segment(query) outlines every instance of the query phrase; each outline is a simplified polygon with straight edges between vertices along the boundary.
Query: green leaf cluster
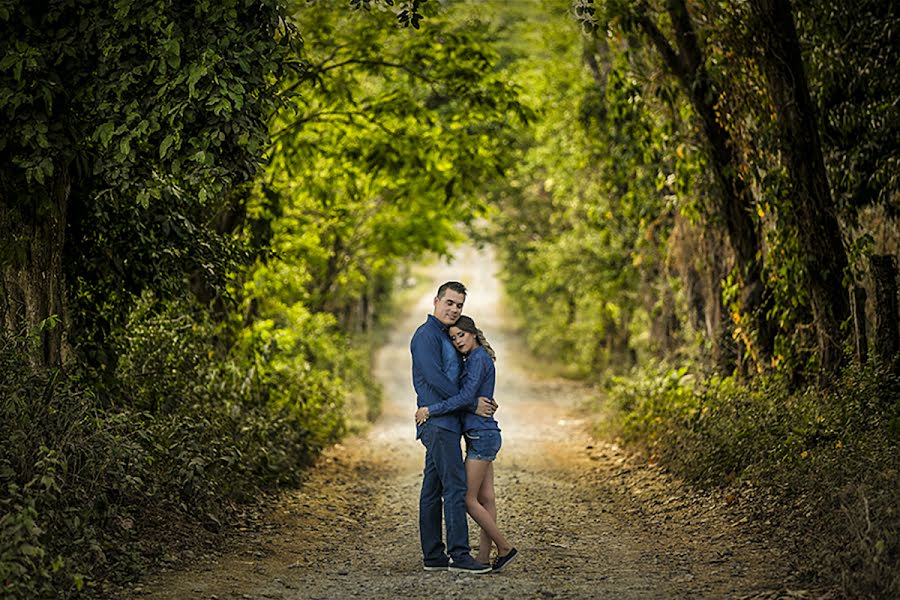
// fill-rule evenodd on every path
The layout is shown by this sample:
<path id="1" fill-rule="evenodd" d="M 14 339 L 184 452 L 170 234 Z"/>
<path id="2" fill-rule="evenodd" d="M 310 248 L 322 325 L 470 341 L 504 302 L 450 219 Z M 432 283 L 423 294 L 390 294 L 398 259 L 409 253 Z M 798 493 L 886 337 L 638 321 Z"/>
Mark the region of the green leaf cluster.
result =
<path id="1" fill-rule="evenodd" d="M 452 17 L 436 14 L 426 20 L 416 35 L 397 29 L 380 14 L 363 11 L 341 12 L 337 3 L 298 4 L 293 18 L 304 37 L 304 70 L 281 84 L 295 95 L 272 121 L 273 143 L 265 175 L 258 183 L 249 210 L 251 214 L 272 214 L 272 260 L 261 263 L 250 283 L 252 294 L 282 314 L 296 303 L 315 311 L 325 310 L 337 316 L 342 324 L 366 328 L 371 324 L 357 315 L 359 298 L 371 298 L 386 285 L 399 265 L 428 253 L 446 254 L 460 236 L 455 224 L 475 220 L 487 208 L 478 190 L 510 168 L 512 129 L 531 117 L 531 111 L 518 100 L 518 90 L 493 71 L 498 58 L 482 32 Z"/>
<path id="2" fill-rule="evenodd" d="M 100 0 L 88 2 L 52 2 L 40 6 L 27 2 L 7 2 L 0 26 L 0 101 L 5 125 L 0 133 L 3 168 L 0 177 L 0 206 L 4 227 L 2 258 L 4 268 L 29 268 L 27 248 L 36 225 L 55 219 L 65 238 L 65 268 L 73 315 L 63 317 L 79 344 L 81 355 L 99 364 L 108 364 L 107 339 L 145 288 L 170 295 L 179 293 L 185 277 L 197 272 L 218 286 L 238 254 L 210 223 L 210 216 L 223 209 L 234 185 L 254 178 L 268 137 L 266 119 L 276 107 L 273 77 L 285 67 L 289 37 L 277 2 L 156 2 L 139 7 L 120 2 Z"/>

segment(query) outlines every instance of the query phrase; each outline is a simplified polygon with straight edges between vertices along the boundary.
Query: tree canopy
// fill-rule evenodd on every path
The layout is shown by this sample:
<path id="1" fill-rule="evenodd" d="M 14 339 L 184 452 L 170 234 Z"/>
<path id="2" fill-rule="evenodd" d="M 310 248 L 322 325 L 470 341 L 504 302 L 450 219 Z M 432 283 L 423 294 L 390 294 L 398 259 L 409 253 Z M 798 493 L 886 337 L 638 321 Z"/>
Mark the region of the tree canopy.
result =
<path id="1" fill-rule="evenodd" d="M 867 330 L 887 340 L 872 369 L 897 369 L 896 288 L 898 161 L 898 10 L 889 2 L 653 0 L 453 0 L 158 0 L 143 4 L 109 0 L 0 0 L 0 361 L 3 365 L 0 462 L 1 583 L 25 595 L 71 593 L 97 582 L 100 573 L 139 571 L 142 558 L 116 550 L 142 533 L 109 525 L 161 508 L 214 529 L 226 510 L 218 500 L 297 481 L 300 466 L 362 418 L 378 414 L 378 392 L 369 373 L 370 351 L 405 267 L 428 256 L 447 256 L 466 237 L 498 247 L 506 285 L 535 351 L 548 353 L 580 375 L 598 379 L 659 365 L 677 368 L 648 398 L 678 396 L 670 407 L 682 419 L 701 395 L 677 387 L 689 369 L 721 381 L 827 383 L 858 362 Z M 726 418 L 740 394 L 727 392 Z"/>

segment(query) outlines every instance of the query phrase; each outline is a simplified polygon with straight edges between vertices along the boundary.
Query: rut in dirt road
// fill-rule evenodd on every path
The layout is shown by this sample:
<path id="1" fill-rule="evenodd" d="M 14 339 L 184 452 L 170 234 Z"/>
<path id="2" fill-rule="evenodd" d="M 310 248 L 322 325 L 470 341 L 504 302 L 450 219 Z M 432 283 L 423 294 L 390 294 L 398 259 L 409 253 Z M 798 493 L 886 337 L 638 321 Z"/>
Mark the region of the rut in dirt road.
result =
<path id="1" fill-rule="evenodd" d="M 765 540 L 764 531 L 714 498 L 698 496 L 654 467 L 638 463 L 616 446 L 592 441 L 576 408 L 593 392 L 584 385 L 553 376 L 525 352 L 513 324 L 505 314 L 491 253 L 467 248 L 458 252 L 452 264 L 432 267 L 424 294 L 399 320 L 377 357 L 376 372 L 385 390 L 384 414 L 367 434 L 351 438 L 328 450 L 309 474 L 301 490 L 286 493 L 256 531 L 246 532 L 218 556 L 195 562 L 187 569 L 163 574 L 140 585 L 133 598 L 248 598 L 321 599 L 357 597 L 378 599 L 415 598 L 768 598 L 778 596 L 786 581 L 785 558 Z M 499 525 L 521 554 L 503 573 L 481 576 L 422 571 L 417 526 L 418 497 L 424 450 L 414 439 L 413 413 L 416 407 L 410 381 L 409 337 L 429 312 L 436 286 L 449 278 L 463 281 L 470 290 L 464 313 L 474 316 L 497 352 L 497 418 L 503 433 L 503 446 L 495 466 Z M 477 546 L 478 528 L 470 519 L 470 540 Z"/>

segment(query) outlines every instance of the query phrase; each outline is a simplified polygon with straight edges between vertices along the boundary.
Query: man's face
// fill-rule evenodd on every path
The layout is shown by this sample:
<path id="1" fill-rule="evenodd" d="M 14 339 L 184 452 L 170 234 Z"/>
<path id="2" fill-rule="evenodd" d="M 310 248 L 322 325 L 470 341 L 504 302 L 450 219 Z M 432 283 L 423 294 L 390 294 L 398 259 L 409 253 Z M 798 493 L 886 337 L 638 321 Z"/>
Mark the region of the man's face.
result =
<path id="1" fill-rule="evenodd" d="M 465 295 L 456 291 L 447 289 L 443 297 L 436 297 L 434 300 L 434 316 L 442 323 L 447 326 L 453 325 L 462 313 L 463 306 L 465 301 Z"/>

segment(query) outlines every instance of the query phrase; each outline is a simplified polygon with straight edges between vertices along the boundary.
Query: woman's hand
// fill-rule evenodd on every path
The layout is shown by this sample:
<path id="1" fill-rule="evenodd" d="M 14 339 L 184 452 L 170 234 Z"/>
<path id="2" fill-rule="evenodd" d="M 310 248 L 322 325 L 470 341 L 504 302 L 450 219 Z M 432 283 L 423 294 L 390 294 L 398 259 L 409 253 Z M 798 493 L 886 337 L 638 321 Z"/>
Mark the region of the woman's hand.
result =
<path id="1" fill-rule="evenodd" d="M 430 415 L 429 414 L 428 407 L 420 407 L 415 414 L 415 420 L 417 425 L 421 425 L 425 423 Z"/>

